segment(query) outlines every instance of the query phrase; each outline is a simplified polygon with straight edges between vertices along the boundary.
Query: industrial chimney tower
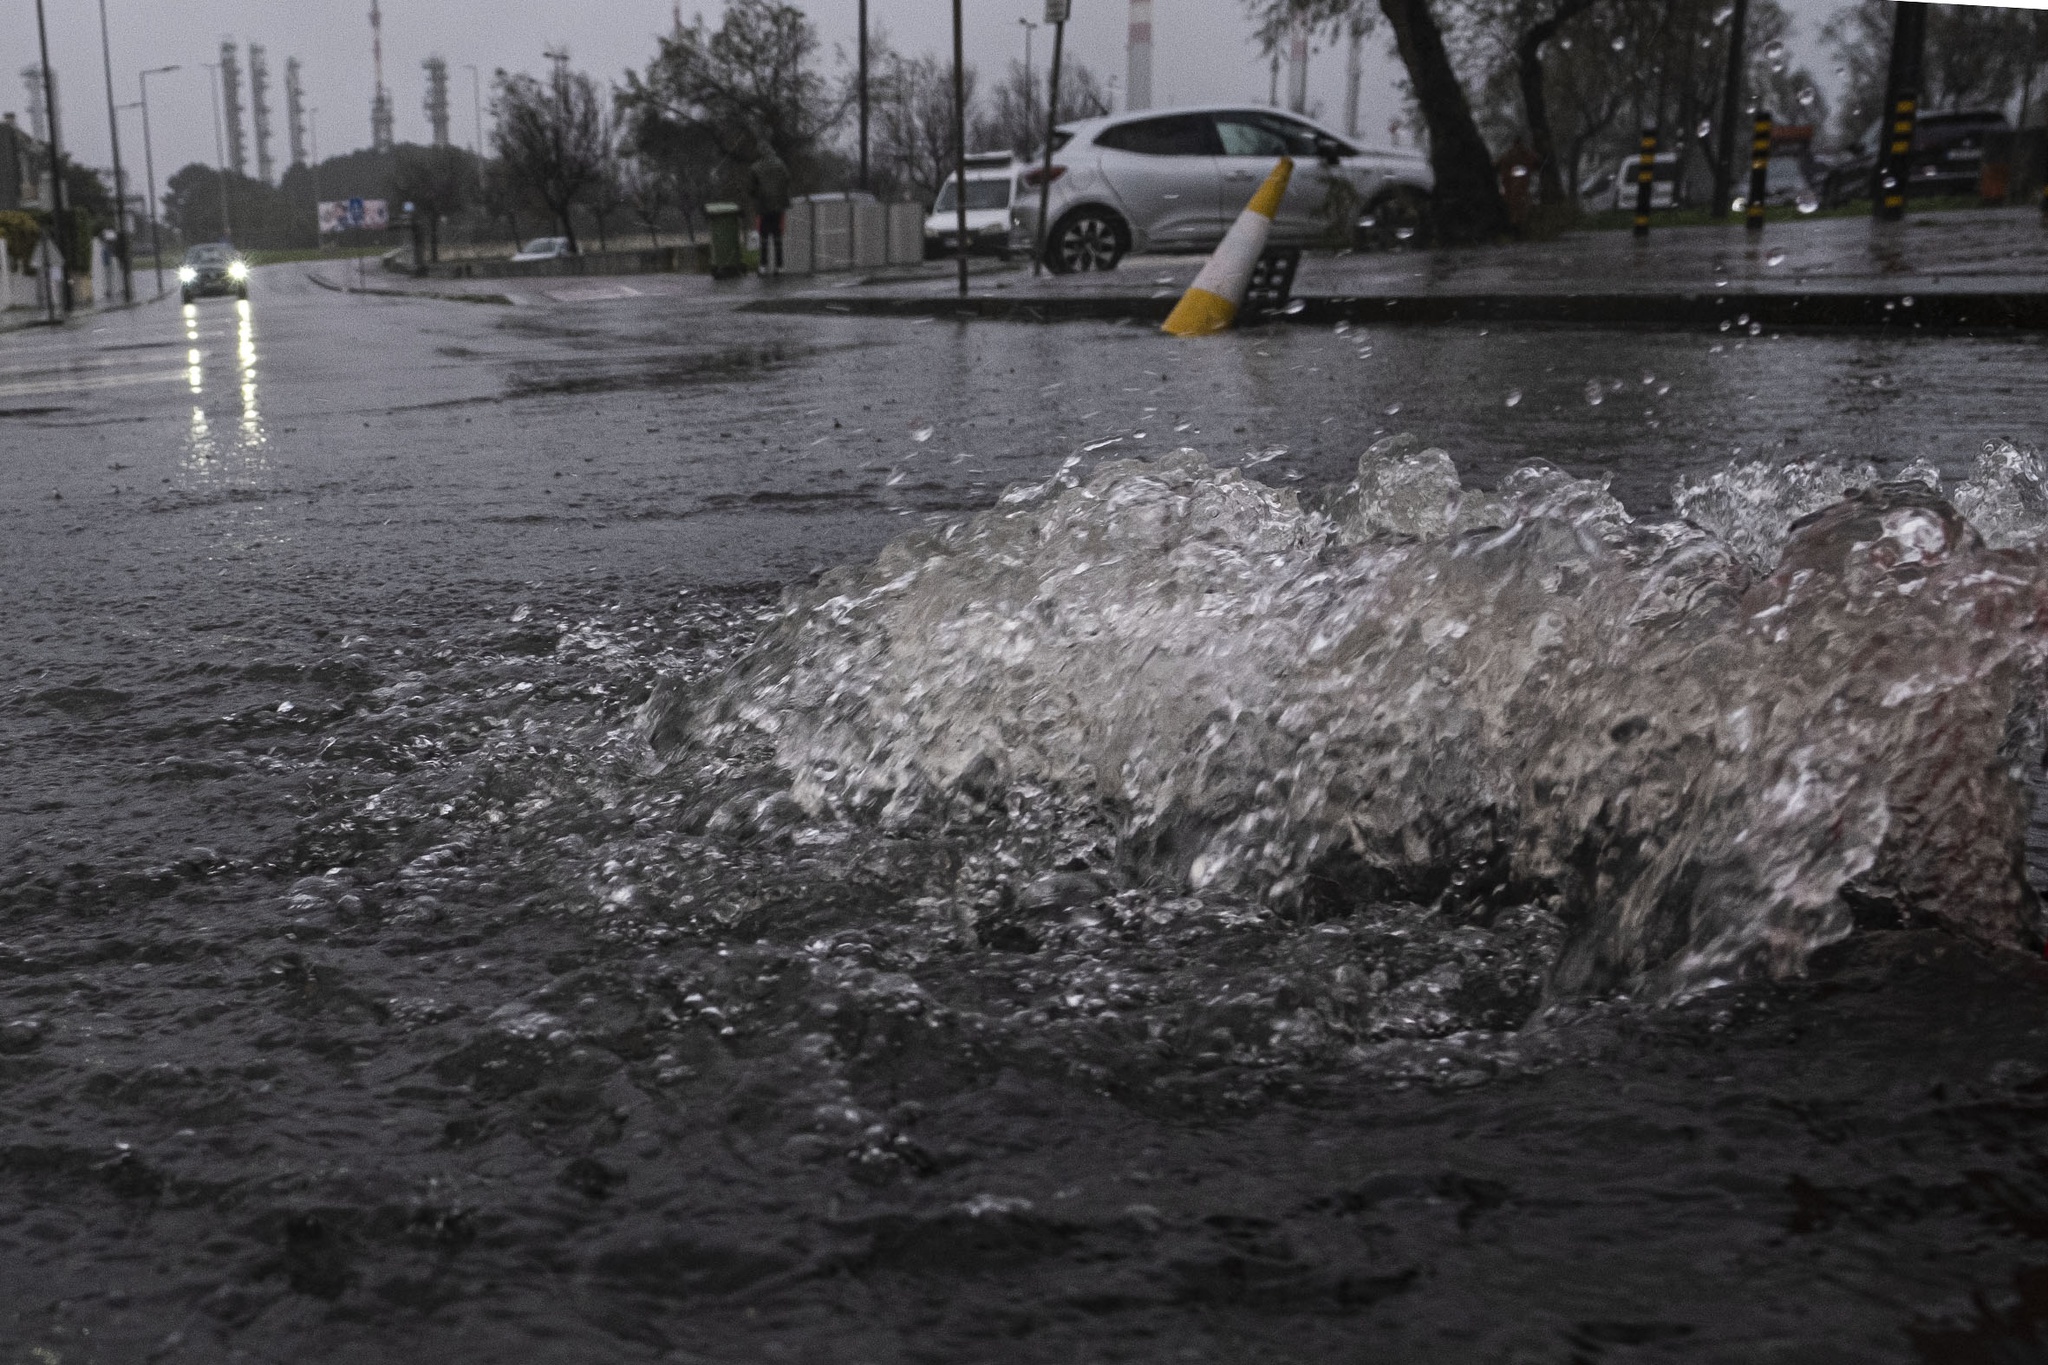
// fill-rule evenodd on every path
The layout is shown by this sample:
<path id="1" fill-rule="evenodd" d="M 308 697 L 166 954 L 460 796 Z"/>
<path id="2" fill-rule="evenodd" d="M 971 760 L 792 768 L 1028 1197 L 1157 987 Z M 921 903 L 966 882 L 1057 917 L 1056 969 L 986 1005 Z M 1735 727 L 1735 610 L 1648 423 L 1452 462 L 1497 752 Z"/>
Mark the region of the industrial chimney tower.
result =
<path id="1" fill-rule="evenodd" d="M 375 84 L 371 113 L 372 150 L 381 153 L 391 152 L 394 143 L 393 114 L 389 93 L 385 85 L 382 58 L 381 23 L 381 10 L 379 0 L 372 0 L 370 18 L 373 40 L 373 57 Z"/>
<path id="2" fill-rule="evenodd" d="M 307 164 L 305 112 L 300 61 L 296 57 L 287 59 L 285 79 L 288 130 L 291 164 L 298 167 Z"/>
<path id="3" fill-rule="evenodd" d="M 268 102 L 269 81 L 265 51 L 261 45 L 252 42 L 248 47 L 249 78 L 252 124 L 258 179 L 266 185 L 273 184 L 273 163 L 270 146 L 270 110 Z"/>
<path id="4" fill-rule="evenodd" d="M 427 78 L 427 91 L 423 107 L 430 124 L 432 145 L 437 148 L 449 146 L 448 70 L 446 61 L 438 56 L 430 56 L 421 63 Z"/>
<path id="5" fill-rule="evenodd" d="M 229 167 L 235 175 L 247 177 L 247 148 L 242 122 L 242 102 L 239 59 L 233 40 L 225 40 L 221 43 L 219 66 L 222 108 Z"/>

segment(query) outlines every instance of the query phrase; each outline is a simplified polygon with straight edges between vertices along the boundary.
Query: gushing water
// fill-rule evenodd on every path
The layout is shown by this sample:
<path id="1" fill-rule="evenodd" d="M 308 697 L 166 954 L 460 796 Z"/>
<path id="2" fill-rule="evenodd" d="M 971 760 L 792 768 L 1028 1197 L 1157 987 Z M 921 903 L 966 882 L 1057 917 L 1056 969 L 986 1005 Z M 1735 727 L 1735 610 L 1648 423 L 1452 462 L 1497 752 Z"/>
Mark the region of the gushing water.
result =
<path id="1" fill-rule="evenodd" d="M 1949 502 L 1923 465 L 1885 483 L 1868 467 L 1742 465 L 1676 491 L 1677 520 L 1637 520 L 1598 483 L 1532 464 L 1489 491 L 1465 489 L 1449 456 L 1400 436 L 1372 447 L 1349 486 L 1306 499 L 1209 464 L 1192 450 L 1011 489 L 990 512 L 891 544 L 871 566 L 841 569 L 788 596 L 778 622 L 752 654 L 712 684 L 663 688 L 648 705 L 648 735 L 662 754 L 767 737 L 805 810 L 900 830 L 985 824 L 1033 792 L 1053 823 L 1107 832 L 1108 856 L 1071 865 L 1104 885 L 1163 886 L 1316 915 L 1382 903 L 1539 909 L 1565 928 L 1548 971 L 1552 996 L 1623 987 L 1673 994 L 1748 972 L 1789 973 L 1859 924 L 1939 923 L 1986 942 L 2031 947 L 2040 938 L 2023 862 L 2048 610 L 2039 463 L 2008 446 L 1991 449 Z"/>

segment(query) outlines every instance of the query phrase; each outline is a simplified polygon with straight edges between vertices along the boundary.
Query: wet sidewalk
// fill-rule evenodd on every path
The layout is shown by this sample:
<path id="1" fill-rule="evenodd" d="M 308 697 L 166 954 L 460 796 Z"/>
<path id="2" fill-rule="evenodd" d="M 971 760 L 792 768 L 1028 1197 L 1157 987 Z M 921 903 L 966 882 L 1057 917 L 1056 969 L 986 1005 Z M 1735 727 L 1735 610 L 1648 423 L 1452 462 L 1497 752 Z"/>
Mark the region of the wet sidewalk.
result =
<path id="1" fill-rule="evenodd" d="M 1550 321 L 1665 325 L 1978 327 L 2048 329 L 2048 233 L 2039 214 L 2025 209 L 1915 214 L 1898 224 L 1879 225 L 1860 217 L 1771 224 L 1759 235 L 1740 225 L 1660 229 L 1644 241 L 1622 232 L 1578 232 L 1553 241 L 1491 248 L 1377 253 L 1310 253 L 1301 262 L 1287 316 L 1297 321 Z M 747 305 L 758 311 L 960 316 L 1014 320 L 1163 319 L 1203 264 L 1199 256 L 1140 256 L 1102 274 L 1034 278 L 1027 269 L 974 278 L 964 300 L 951 273 L 935 267 L 916 279 L 818 281 Z"/>

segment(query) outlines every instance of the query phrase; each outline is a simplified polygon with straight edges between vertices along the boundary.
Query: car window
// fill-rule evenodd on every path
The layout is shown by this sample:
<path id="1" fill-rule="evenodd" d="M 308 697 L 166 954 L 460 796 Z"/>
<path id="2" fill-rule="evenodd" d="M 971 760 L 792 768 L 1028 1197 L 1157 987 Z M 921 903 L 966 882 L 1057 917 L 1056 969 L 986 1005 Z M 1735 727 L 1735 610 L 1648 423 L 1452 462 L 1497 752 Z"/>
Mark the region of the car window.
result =
<path id="1" fill-rule="evenodd" d="M 532 239 L 521 249 L 523 254 L 535 254 L 553 251 L 557 239 L 549 238 Z"/>
<path id="2" fill-rule="evenodd" d="M 1280 116 L 1254 111 L 1235 111 L 1215 116 L 1216 129 L 1226 155 L 1270 157 L 1282 156 L 1313 157 L 1317 155 L 1317 137 L 1313 129 Z"/>
<path id="3" fill-rule="evenodd" d="M 199 264 L 213 264 L 230 259 L 232 253 L 231 249 L 218 246 L 202 246 L 192 248 L 187 252 L 186 259 L 188 263 Z"/>
<path id="4" fill-rule="evenodd" d="M 1219 154 L 1214 130 L 1207 115 L 1173 115 L 1135 121 L 1113 126 L 1100 132 L 1095 139 L 1097 145 L 1110 149 L 1156 156 L 1209 156 Z"/>
<path id="5" fill-rule="evenodd" d="M 967 207 L 970 211 L 1008 208 L 1010 202 L 1011 182 L 1007 179 L 971 179 L 967 183 Z M 934 207 L 935 211 L 953 210 L 957 205 L 956 182 L 949 181 L 941 190 Z"/>

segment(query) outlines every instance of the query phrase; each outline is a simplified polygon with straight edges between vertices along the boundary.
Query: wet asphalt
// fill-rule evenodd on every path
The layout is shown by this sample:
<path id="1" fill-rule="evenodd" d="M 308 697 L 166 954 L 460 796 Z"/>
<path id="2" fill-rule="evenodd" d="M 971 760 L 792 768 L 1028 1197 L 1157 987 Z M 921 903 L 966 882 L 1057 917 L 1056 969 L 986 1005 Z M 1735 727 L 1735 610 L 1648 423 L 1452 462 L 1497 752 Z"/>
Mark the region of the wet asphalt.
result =
<path id="1" fill-rule="evenodd" d="M 1273 482 L 1339 483 L 1375 435 L 1411 429 L 1486 483 L 1530 457 L 1610 478 L 1632 508 L 1663 506 L 1673 479 L 1741 458 L 1927 459 L 1958 477 L 1986 439 L 2039 445 L 2040 340 L 1542 328 L 1264 328 L 1192 345 L 1116 325 L 1010 326 L 738 314 L 754 287 L 485 304 L 338 295 L 281 266 L 259 272 L 251 303 L 163 304 L 0 337 L 0 1225 L 0 1361 L 1978 1360 L 2039 1358 L 2048 1308 L 2048 971 L 1919 934 L 1867 936 L 1796 988 L 1746 988 L 1653 1015 L 1605 1006 L 1515 1064 L 1451 1065 L 1457 1041 L 1368 1075 L 1310 1062 L 1133 1060 L 1115 1040 L 906 1024 L 890 976 L 944 974 L 953 1019 L 1004 993 L 1058 992 L 1060 971 L 1020 953 L 961 959 L 887 927 L 930 868 L 803 859 L 733 832 L 703 883 L 752 906 L 737 922 L 615 925 L 587 910 L 601 868 L 666 836 L 622 735 L 658 675 L 715 669 L 747 640 L 778 588 L 1061 466 L 1193 446 Z M 1280 981 L 1301 927 L 1159 945 L 1161 973 L 1204 1029 L 1232 1027 L 1228 998 Z"/>

